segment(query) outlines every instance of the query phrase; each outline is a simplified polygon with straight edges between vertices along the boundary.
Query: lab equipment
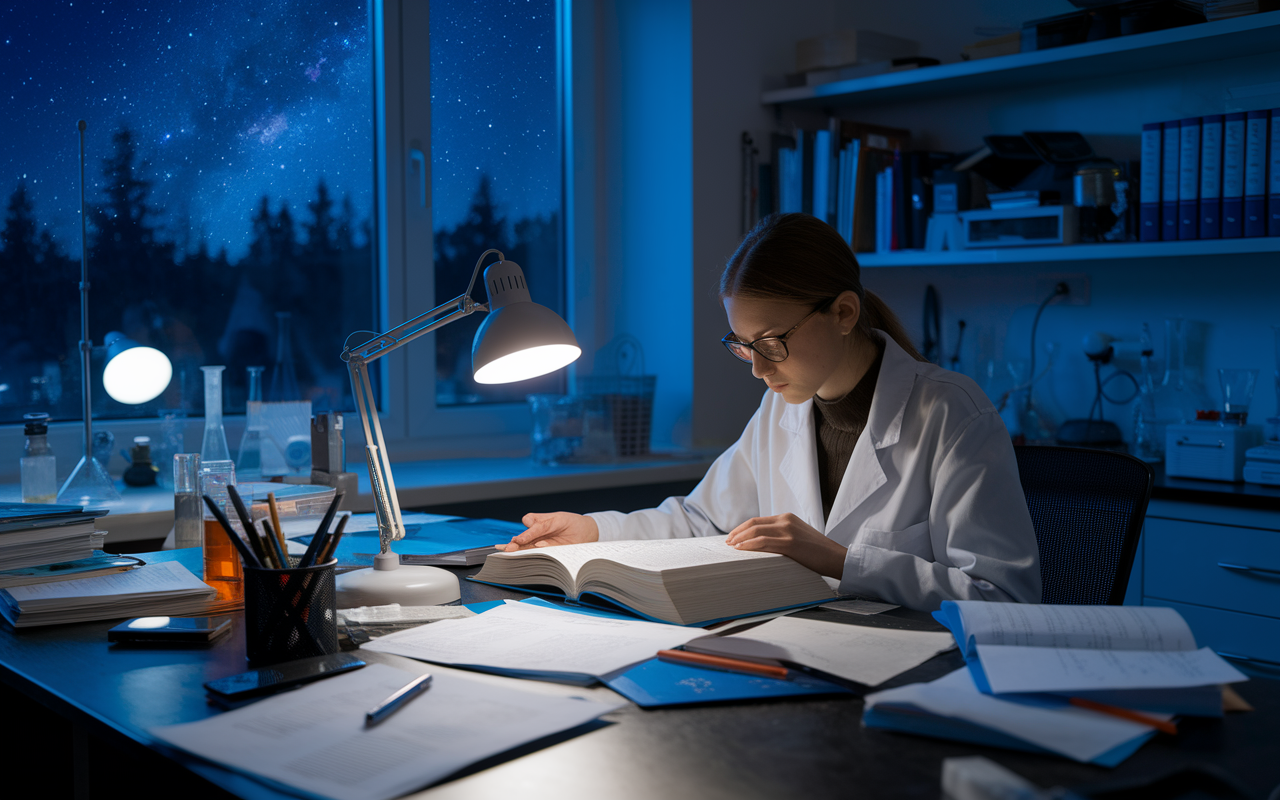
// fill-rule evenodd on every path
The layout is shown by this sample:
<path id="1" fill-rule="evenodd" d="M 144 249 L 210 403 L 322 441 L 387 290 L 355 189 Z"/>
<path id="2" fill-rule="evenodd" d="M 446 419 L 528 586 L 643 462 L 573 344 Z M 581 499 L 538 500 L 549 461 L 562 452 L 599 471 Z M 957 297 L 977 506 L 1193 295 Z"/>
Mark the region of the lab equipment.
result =
<path id="1" fill-rule="evenodd" d="M 205 425 L 200 456 L 205 463 L 231 460 L 223 423 L 222 404 L 222 376 L 225 366 L 201 366 L 204 375 Z"/>
<path id="2" fill-rule="evenodd" d="M 26 413 L 24 417 L 26 442 L 23 455 L 20 460 L 21 486 L 22 502 L 50 504 L 55 502 L 57 493 L 56 470 L 56 459 L 47 439 L 47 434 L 49 415 L 45 413 Z"/>
<path id="3" fill-rule="evenodd" d="M 137 487 L 155 485 L 156 481 L 156 469 L 151 460 L 150 436 L 136 436 L 129 454 L 130 464 L 123 476 L 123 480 L 127 485 Z"/>
<path id="4" fill-rule="evenodd" d="M 236 547 L 228 538 L 228 533 L 210 511 L 205 511 L 203 521 L 203 580 L 217 591 L 216 603 L 220 606 L 225 603 L 237 606 L 243 602 L 244 592 L 242 565 Z M 200 473 L 200 494 L 210 496 L 215 504 L 231 522 L 233 532 L 243 537 L 244 533 L 232 508 L 227 487 L 236 484 L 234 464 L 228 459 L 205 461 L 202 455 Z"/>
<path id="5" fill-rule="evenodd" d="M 1248 411 L 1258 374 L 1257 369 L 1219 368 L 1219 376 L 1223 397 L 1223 423 L 1243 425 L 1247 423 Z"/>
<path id="6" fill-rule="evenodd" d="M 265 366 L 250 366 L 246 368 L 248 375 L 248 387 L 245 430 L 241 440 L 236 460 L 236 470 L 242 481 L 257 480 L 263 477 L 261 458 L 262 437 L 263 425 L 260 412 L 262 397 L 261 381 Z"/>
<path id="7" fill-rule="evenodd" d="M 278 323 L 278 332 L 276 360 L 272 373 L 268 397 L 270 401 L 278 402 L 296 401 L 301 399 L 295 364 L 292 352 L 291 331 L 291 312 L 275 312 Z"/>
<path id="8" fill-rule="evenodd" d="M 553 394 L 531 394 L 526 397 L 533 419 L 531 434 L 531 457 L 535 463 L 551 465 L 571 460 L 583 442 L 584 414 L 583 398 L 577 396 Z"/>
<path id="9" fill-rule="evenodd" d="M 1144 461 L 1155 463 L 1162 461 L 1164 457 L 1164 425 L 1157 419 L 1155 403 L 1156 385 L 1153 362 L 1154 349 L 1149 325 L 1144 322 L 1140 341 L 1141 373 L 1138 398 L 1134 405 L 1134 455 Z"/>
<path id="10" fill-rule="evenodd" d="M 151 445 L 152 462 L 157 469 L 156 483 L 165 489 L 174 490 L 174 456 L 186 451 L 184 430 L 186 422 L 185 413 L 178 409 L 167 409 L 159 411 L 160 423 L 160 435 Z"/>
<path id="11" fill-rule="evenodd" d="M 175 517 L 174 540 L 175 548 L 201 547 L 203 542 L 203 509 L 200 497 L 200 455 L 193 453 L 174 454 L 172 466 L 173 476 Z"/>
<path id="12" fill-rule="evenodd" d="M 1243 471 L 1246 458 L 1246 451 L 1262 443 L 1262 429 L 1256 425 L 1226 425 L 1210 421 L 1196 421 L 1169 425 L 1166 430 L 1166 474 L 1171 477 L 1183 477 L 1236 482 L 1243 480 Z"/>

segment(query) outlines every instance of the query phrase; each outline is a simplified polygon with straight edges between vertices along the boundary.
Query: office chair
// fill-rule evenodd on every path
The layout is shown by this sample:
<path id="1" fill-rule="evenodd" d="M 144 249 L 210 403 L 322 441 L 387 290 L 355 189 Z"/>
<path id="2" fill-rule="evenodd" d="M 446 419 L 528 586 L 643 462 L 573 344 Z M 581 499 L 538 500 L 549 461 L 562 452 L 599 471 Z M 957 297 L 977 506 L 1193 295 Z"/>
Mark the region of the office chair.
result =
<path id="1" fill-rule="evenodd" d="M 1134 457 L 1110 451 L 1052 446 L 1015 446 L 1021 482 L 1038 542 L 1042 583 L 1042 604 L 1069 604 L 1122 605 L 1153 484 L 1153 473 L 1149 465 Z"/>

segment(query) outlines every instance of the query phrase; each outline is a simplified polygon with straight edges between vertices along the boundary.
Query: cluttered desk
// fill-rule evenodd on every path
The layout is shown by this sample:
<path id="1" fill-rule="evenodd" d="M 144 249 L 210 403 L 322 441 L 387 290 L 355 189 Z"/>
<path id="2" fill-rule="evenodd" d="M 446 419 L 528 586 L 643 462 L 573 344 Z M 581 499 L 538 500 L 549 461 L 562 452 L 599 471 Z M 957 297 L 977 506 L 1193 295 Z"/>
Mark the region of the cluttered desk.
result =
<path id="1" fill-rule="evenodd" d="M 1196 648 L 1175 612 L 1107 607 L 1108 621 L 1162 644 L 1128 671 L 1129 690 L 1159 692 L 1182 713 L 1161 713 L 1150 704 L 1129 719 L 1056 701 L 1017 705 L 1006 692 L 1052 692 L 1065 664 L 1057 647 L 993 645 L 986 636 L 998 628 L 1074 625 L 1084 635 L 1100 624 L 1088 607 L 949 605 L 939 621 L 921 612 L 824 597 L 797 601 L 805 609 L 739 627 L 667 624 L 588 604 L 574 606 L 499 584 L 521 578 L 472 566 L 446 567 L 463 579 L 461 604 L 436 607 L 430 624 L 386 623 L 372 610 L 340 615 L 342 648 L 366 665 L 226 711 L 204 687 L 246 672 L 255 643 L 251 612 L 228 613 L 228 633 L 194 644 L 110 643 L 107 634 L 130 610 L 102 619 L 23 627 L 30 603 L 0 633 L 0 671 L 7 703 L 33 732 L 71 728 L 65 747 L 36 734 L 16 744 L 10 754 L 86 791 L 108 786 L 124 768 L 138 794 L 184 787 L 184 794 L 248 797 L 397 797 L 413 791 L 429 797 L 630 797 L 937 796 L 947 779 L 954 793 L 966 774 L 953 759 L 979 755 L 1041 790 L 1060 786 L 1090 797 L 1146 785 L 1151 797 L 1178 797 L 1195 787 L 1213 797 L 1267 797 L 1280 780 L 1273 754 L 1280 737 L 1280 682 L 1243 676 Z M 365 712 L 426 672 L 431 685 L 383 721 L 366 728 Z M 187 549 L 141 555 L 153 567 L 200 575 L 201 552 Z M 676 609 L 699 622 L 742 613 L 690 605 L 686 597 Z M 1080 640 L 1066 661 L 1087 661 L 1097 643 Z M 32 595 L 12 586 L 5 594 L 10 617 L 14 599 Z M 120 579 L 128 572 L 63 583 Z M 490 565 L 530 559 L 509 553 Z M 288 548 L 306 550 L 306 537 L 297 537 Z"/>

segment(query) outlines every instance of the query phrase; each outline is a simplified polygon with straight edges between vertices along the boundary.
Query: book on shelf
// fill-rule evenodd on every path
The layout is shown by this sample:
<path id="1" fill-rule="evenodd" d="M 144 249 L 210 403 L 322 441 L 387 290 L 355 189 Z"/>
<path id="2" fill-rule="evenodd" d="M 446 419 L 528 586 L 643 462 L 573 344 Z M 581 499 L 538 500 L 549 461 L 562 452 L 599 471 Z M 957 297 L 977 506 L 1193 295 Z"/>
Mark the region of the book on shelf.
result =
<path id="1" fill-rule="evenodd" d="M 1178 208 L 1177 213 L 1178 225 L 1177 238 L 1181 240 L 1198 239 L 1199 217 L 1200 149 L 1201 117 L 1185 118 L 1179 122 Z"/>
<path id="2" fill-rule="evenodd" d="M 822 577 L 783 555 L 738 550 L 726 545 L 722 536 L 675 539 L 585 543 L 492 554 L 472 580 L 564 597 L 586 605 L 595 602 L 622 608 L 649 619 L 681 625 L 706 625 L 723 620 L 831 601 L 837 595 Z"/>
<path id="3" fill-rule="evenodd" d="M 1267 195 L 1266 174 L 1269 112 L 1264 110 L 1247 112 L 1246 119 L 1244 159 L 1244 188 L 1243 237 L 1265 236 L 1267 229 L 1266 209 Z"/>
<path id="4" fill-rule="evenodd" d="M 1267 236 L 1280 236 L 1280 107 L 1269 111 L 1270 119 L 1267 194 Z"/>
<path id="5" fill-rule="evenodd" d="M 1162 136 L 1161 163 L 1161 241 L 1178 240 L 1179 171 L 1180 165 L 1181 130 L 1179 121 L 1161 122 Z"/>
<path id="6" fill-rule="evenodd" d="M 1201 137 L 1198 239 L 1216 239 L 1221 237 L 1221 221 L 1223 126 L 1223 115 L 1208 115 L 1202 118 Z"/>
<path id="7" fill-rule="evenodd" d="M 81 579 L 12 587 L 0 591 L 0 615 L 16 628 L 130 617 L 159 615 L 178 616 L 206 613 L 217 592 L 177 562 L 166 561 L 119 573 Z"/>
<path id="8" fill-rule="evenodd" d="M 1143 127 L 1141 139 L 1141 173 L 1139 189 L 1139 241 L 1160 241 L 1161 219 L 1161 172 L 1162 130 L 1160 123 L 1145 123 Z"/>
<path id="9" fill-rule="evenodd" d="M 1246 136 L 1246 115 L 1243 111 L 1224 114 L 1222 185 L 1222 215 L 1221 238 L 1239 238 L 1243 236 L 1244 190 L 1244 156 Z"/>

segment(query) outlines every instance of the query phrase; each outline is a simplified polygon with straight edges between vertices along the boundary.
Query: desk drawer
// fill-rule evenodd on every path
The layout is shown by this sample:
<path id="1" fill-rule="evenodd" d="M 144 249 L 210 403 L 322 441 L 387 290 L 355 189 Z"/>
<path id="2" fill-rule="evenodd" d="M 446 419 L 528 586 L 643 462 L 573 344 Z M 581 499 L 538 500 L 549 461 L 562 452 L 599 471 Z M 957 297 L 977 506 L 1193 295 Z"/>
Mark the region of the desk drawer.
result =
<path id="1" fill-rule="evenodd" d="M 1280 675 L 1280 620 L 1252 615 L 1159 600 L 1150 600 L 1145 604 L 1175 608 L 1184 618 L 1194 634 L 1197 646 L 1211 648 L 1217 652 L 1253 660 L 1231 660 L 1238 667 L 1253 667 L 1266 675 Z"/>
<path id="2" fill-rule="evenodd" d="M 1280 618 L 1280 532 L 1166 519 L 1149 519 L 1145 524 L 1143 597 L 1182 602 Z"/>

